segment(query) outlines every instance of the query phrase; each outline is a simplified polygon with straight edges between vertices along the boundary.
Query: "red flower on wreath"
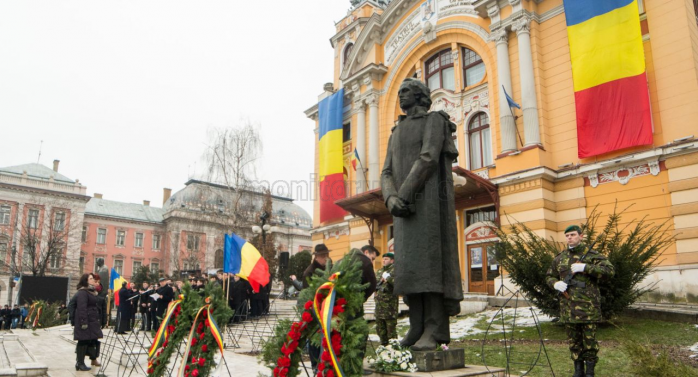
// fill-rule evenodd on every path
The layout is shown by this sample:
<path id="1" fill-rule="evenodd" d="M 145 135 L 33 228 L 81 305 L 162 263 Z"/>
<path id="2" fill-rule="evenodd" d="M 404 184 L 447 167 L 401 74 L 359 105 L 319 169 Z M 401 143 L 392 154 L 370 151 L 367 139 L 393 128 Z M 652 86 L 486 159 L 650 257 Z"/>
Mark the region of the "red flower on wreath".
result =
<path id="1" fill-rule="evenodd" d="M 311 313 L 306 311 L 302 315 L 302 320 L 307 323 L 308 323 L 312 322 L 313 318 L 312 314 Z"/>
<path id="2" fill-rule="evenodd" d="M 205 358 L 199 358 L 198 363 L 199 366 L 203 367 L 205 363 L 206 359 L 205 361 Z"/>
<path id="3" fill-rule="evenodd" d="M 313 307 L 313 303 L 312 300 L 310 300 L 305 303 L 304 308 L 305 310 L 309 310 Z"/>
<path id="4" fill-rule="evenodd" d="M 198 369 L 194 369 L 191 374 L 192 377 L 198 377 L 199 373 Z"/>
<path id="5" fill-rule="evenodd" d="M 208 352 L 208 345 L 204 344 L 203 346 L 202 344 L 202 352 Z"/>

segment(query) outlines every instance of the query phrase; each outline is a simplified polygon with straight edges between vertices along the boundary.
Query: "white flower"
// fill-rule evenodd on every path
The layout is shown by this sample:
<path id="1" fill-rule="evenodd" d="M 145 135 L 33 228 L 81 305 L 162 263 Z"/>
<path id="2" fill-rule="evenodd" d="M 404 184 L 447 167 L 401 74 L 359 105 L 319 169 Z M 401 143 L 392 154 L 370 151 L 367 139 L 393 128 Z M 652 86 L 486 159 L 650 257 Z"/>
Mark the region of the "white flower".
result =
<path id="1" fill-rule="evenodd" d="M 403 370 L 406 370 L 408 367 L 407 363 L 404 362 L 400 364 L 400 368 Z"/>

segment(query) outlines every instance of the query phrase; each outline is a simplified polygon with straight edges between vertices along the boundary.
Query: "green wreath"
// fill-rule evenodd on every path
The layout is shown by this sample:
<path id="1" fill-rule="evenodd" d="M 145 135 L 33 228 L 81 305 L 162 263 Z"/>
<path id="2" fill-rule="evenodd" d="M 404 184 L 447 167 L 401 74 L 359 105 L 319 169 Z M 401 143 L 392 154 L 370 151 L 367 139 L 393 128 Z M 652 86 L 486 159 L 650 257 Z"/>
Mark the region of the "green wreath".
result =
<path id="1" fill-rule="evenodd" d="M 341 368 L 346 376 L 362 376 L 362 352 L 368 333 L 368 326 L 363 316 L 364 291 L 368 284 L 361 285 L 362 270 L 360 261 L 349 254 L 334 265 L 329 260 L 325 271 L 316 270 L 316 275 L 310 278 L 308 287 L 301 292 L 298 301 L 300 305 L 297 309 L 300 321 L 283 320 L 276 326 L 274 336 L 265 343 L 260 359 L 270 369 L 275 377 L 295 377 L 299 375 L 298 365 L 301 361 L 302 349 L 308 340 L 317 347 L 323 346 L 325 349 L 318 364 L 318 376 L 325 377 L 336 376 L 326 350 L 331 346 L 339 358 Z M 318 289 L 324 284 L 330 282 L 330 276 L 340 273 L 334 284 L 336 295 L 334 314 L 332 318 L 332 340 L 325 342 L 317 319 L 312 308 L 316 295 L 320 295 L 319 300 L 323 300 L 327 292 Z"/>

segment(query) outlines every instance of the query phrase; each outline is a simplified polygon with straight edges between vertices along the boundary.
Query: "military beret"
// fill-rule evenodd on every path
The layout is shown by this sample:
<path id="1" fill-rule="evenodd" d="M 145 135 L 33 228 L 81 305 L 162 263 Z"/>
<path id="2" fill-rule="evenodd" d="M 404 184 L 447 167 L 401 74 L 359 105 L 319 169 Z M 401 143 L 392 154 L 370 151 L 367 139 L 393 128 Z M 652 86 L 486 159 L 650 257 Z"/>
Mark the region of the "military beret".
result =
<path id="1" fill-rule="evenodd" d="M 390 252 L 389 252 L 385 254 L 384 257 L 388 257 L 392 259 L 394 259 L 394 253 Z"/>
<path id="2" fill-rule="evenodd" d="M 583 233 L 582 232 L 582 228 L 577 225 L 571 225 L 567 227 L 564 232 L 566 235 L 566 233 L 575 231 L 579 234 Z"/>

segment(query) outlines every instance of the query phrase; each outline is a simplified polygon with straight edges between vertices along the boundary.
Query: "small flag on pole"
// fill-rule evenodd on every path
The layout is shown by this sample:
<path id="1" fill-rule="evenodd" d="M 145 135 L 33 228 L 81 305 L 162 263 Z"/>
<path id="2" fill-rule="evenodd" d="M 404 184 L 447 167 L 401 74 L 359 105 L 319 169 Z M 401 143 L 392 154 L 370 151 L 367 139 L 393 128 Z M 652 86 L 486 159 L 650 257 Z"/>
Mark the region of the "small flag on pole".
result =
<path id="1" fill-rule="evenodd" d="M 354 171 L 358 170 L 357 169 L 357 163 L 360 164 L 361 164 L 357 149 L 355 147 L 354 152 L 354 154 L 353 154 L 351 163 Z"/>
<path id="2" fill-rule="evenodd" d="M 259 288 L 268 284 L 270 276 L 268 264 L 261 254 L 254 246 L 237 235 L 233 233 L 230 235 L 225 234 L 224 255 L 224 272 L 236 274 L 249 282 L 255 292 L 259 292 Z"/>
<path id="3" fill-rule="evenodd" d="M 521 106 L 514 101 L 512 97 L 510 97 L 506 91 L 506 90 L 502 84 L 502 88 L 503 90 L 509 106 L 511 109 L 511 107 L 515 107 L 519 109 L 521 109 Z"/>

